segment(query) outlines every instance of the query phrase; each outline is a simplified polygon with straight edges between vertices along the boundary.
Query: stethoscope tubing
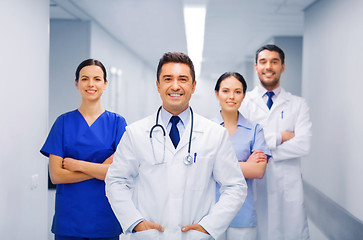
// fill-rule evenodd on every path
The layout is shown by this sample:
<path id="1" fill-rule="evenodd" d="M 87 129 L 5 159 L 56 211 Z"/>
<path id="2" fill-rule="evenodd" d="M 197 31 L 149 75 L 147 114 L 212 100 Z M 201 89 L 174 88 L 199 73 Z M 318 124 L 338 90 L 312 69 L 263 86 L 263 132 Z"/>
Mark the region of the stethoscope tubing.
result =
<path id="1" fill-rule="evenodd" d="M 162 106 L 160 106 L 157 112 L 155 125 L 152 126 L 150 130 L 150 135 L 149 133 L 150 141 L 152 146 L 153 154 L 156 162 L 156 159 L 153 142 L 152 137 L 152 136 L 154 129 L 158 127 L 162 129 L 164 140 L 164 150 L 162 163 L 164 163 L 165 159 L 165 145 L 166 131 L 164 127 L 160 124 L 158 123 L 160 112 L 162 108 Z M 189 139 L 188 149 L 188 153 L 186 157 L 184 163 L 187 165 L 191 165 L 189 164 L 193 163 L 193 160 L 190 153 L 191 149 L 192 134 L 193 132 L 194 118 L 193 111 L 191 107 L 189 107 L 191 114 L 191 127 Z"/>

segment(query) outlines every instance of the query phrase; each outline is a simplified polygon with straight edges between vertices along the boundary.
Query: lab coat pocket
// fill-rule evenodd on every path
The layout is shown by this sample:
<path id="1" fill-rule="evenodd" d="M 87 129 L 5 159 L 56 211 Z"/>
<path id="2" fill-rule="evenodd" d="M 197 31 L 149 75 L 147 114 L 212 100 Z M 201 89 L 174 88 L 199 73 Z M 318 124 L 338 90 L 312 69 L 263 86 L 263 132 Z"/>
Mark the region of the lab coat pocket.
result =
<path id="1" fill-rule="evenodd" d="M 212 162 L 210 157 L 197 156 L 194 163 L 188 166 L 186 166 L 187 168 L 187 185 L 189 189 L 194 190 L 201 190 L 207 187 L 212 173 Z"/>
<path id="2" fill-rule="evenodd" d="M 281 111 L 279 118 L 278 125 L 279 123 L 279 131 L 294 131 L 294 122 L 293 115 L 288 111 Z"/>
<path id="3" fill-rule="evenodd" d="M 131 240 L 156 240 L 160 239 L 160 232 L 158 230 L 154 229 L 148 229 L 150 230 L 141 231 L 134 233 L 131 234 L 130 239 Z"/>
<path id="4" fill-rule="evenodd" d="M 195 240 L 212 240 L 213 238 L 212 239 L 211 235 L 203 233 L 199 231 L 195 230 L 188 230 L 190 231 L 186 232 L 185 237 L 182 239 Z"/>

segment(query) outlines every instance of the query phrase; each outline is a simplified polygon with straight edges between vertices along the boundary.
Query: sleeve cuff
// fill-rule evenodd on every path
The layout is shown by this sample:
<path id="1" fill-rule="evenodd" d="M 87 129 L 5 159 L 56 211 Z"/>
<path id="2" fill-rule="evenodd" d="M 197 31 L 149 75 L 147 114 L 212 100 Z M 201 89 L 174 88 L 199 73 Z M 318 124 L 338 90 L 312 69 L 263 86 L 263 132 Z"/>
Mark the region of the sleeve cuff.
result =
<path id="1" fill-rule="evenodd" d="M 137 231 L 134 231 L 135 226 L 141 222 L 142 221 L 144 221 L 144 219 L 142 218 L 138 220 L 127 229 L 125 233 L 133 233 Z"/>
<path id="2" fill-rule="evenodd" d="M 278 133 L 276 136 L 276 146 L 281 145 L 282 141 L 282 138 L 281 133 Z"/>

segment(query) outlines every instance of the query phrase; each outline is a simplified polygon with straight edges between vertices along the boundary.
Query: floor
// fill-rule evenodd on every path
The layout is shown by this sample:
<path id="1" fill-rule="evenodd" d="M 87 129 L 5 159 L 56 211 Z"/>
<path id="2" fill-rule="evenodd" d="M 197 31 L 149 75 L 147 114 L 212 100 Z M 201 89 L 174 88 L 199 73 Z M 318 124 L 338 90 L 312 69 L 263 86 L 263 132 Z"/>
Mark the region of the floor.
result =
<path id="1" fill-rule="evenodd" d="M 312 221 L 308 219 L 308 222 L 310 234 L 310 240 L 329 240 L 315 225 Z"/>

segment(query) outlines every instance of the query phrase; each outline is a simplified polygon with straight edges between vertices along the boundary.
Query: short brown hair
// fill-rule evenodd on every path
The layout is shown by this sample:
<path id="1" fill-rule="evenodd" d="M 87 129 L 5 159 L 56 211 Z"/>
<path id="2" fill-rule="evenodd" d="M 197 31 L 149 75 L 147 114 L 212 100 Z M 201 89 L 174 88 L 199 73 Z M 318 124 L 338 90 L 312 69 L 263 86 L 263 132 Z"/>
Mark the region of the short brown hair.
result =
<path id="1" fill-rule="evenodd" d="M 159 61 L 159 63 L 157 69 L 157 79 L 159 83 L 160 72 L 161 74 L 161 69 L 164 64 L 172 62 L 173 63 L 180 63 L 188 65 L 190 69 L 190 73 L 192 77 L 192 80 L 194 83 L 195 79 L 195 72 L 193 63 L 189 56 L 181 52 L 168 52 L 164 54 Z"/>

